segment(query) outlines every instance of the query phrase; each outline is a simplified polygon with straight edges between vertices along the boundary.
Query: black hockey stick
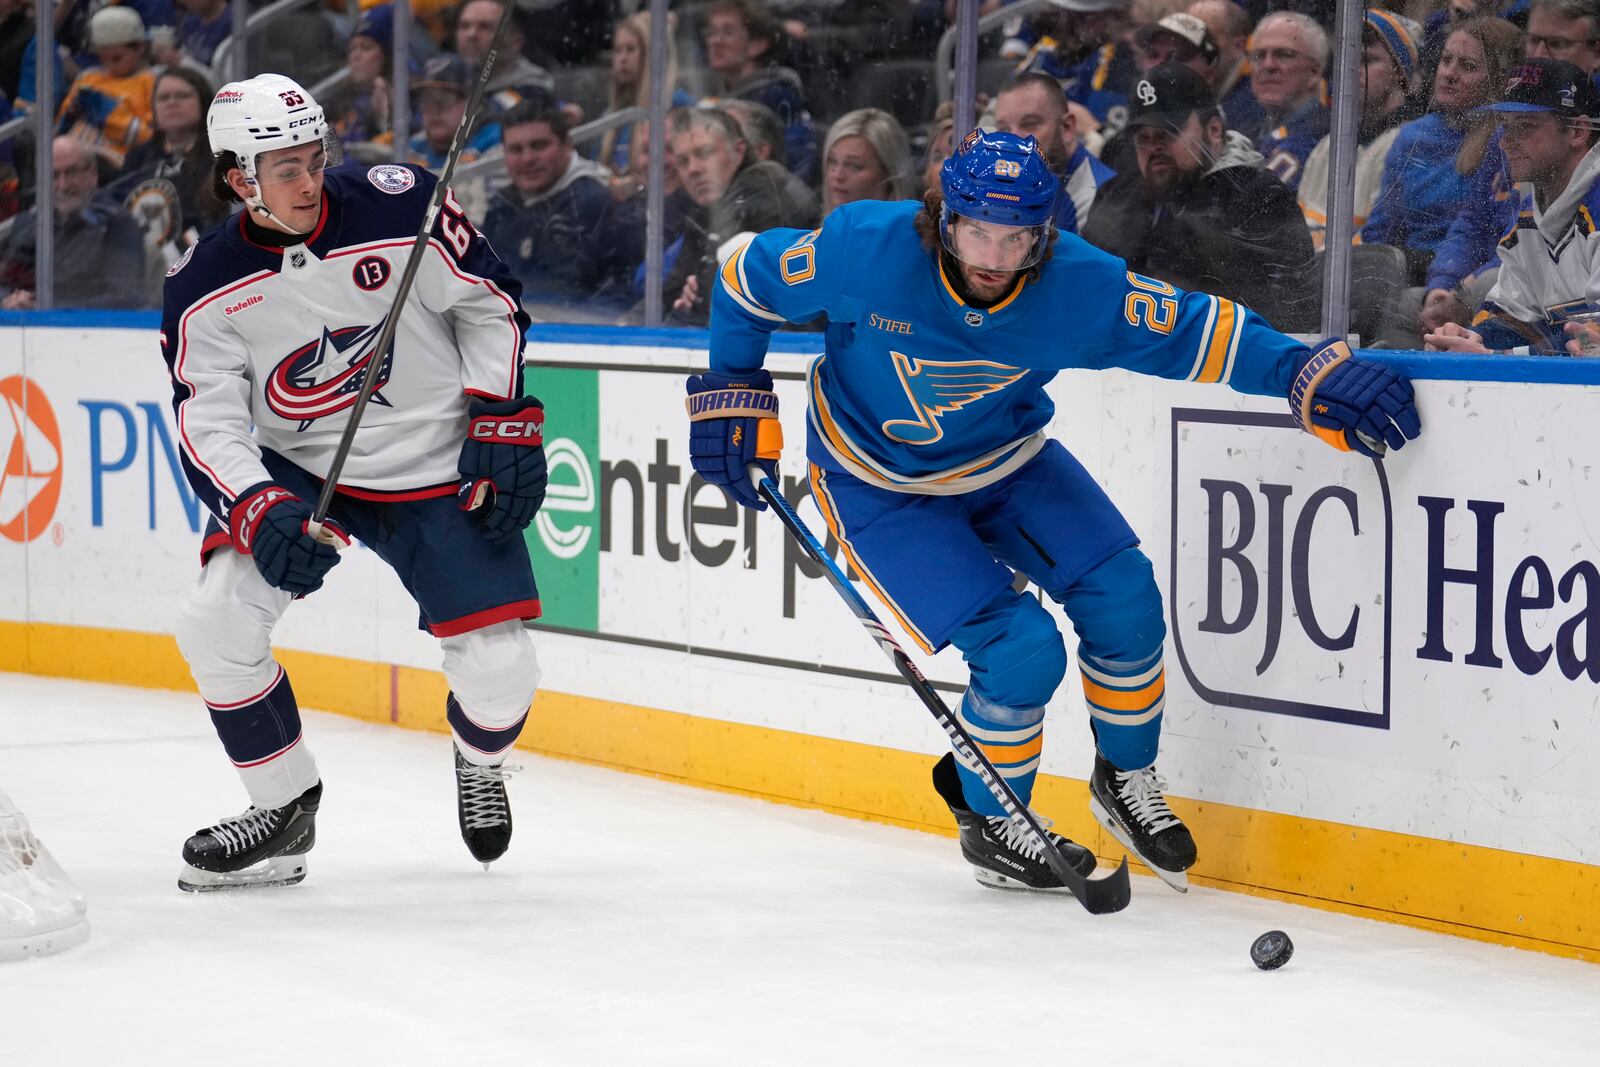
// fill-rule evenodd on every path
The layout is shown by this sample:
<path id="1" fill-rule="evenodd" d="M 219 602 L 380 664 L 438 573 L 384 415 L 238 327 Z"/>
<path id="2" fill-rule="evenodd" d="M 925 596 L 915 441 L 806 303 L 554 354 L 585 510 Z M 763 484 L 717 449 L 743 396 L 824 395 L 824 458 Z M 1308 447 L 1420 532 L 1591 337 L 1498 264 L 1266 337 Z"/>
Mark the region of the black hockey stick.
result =
<path id="1" fill-rule="evenodd" d="M 949 737 L 957 754 L 977 772 L 1009 818 L 1023 823 L 1047 864 L 1090 914 L 1104 914 L 1125 909 L 1131 898 L 1127 858 L 1109 876 L 1088 879 L 1077 873 L 1048 838 L 1033 815 L 994 768 L 967 731 L 834 562 L 782 494 L 776 483 L 753 465 L 749 469 L 760 496 L 771 505 L 786 528 L 813 562 L 821 566 L 828 580 Z"/>
<path id="2" fill-rule="evenodd" d="M 422 254 L 442 206 L 452 176 L 497 61 L 498 54 L 512 17 L 515 0 L 506 0 L 489 49 L 449 148 L 444 169 L 435 186 L 397 287 L 391 308 L 384 321 L 362 380 L 362 384 L 336 452 L 330 464 L 308 528 L 313 537 L 324 539 L 322 528 L 336 491 L 338 481 L 365 409 L 376 388 L 382 367 L 388 363 L 400 315 L 422 261 Z"/>

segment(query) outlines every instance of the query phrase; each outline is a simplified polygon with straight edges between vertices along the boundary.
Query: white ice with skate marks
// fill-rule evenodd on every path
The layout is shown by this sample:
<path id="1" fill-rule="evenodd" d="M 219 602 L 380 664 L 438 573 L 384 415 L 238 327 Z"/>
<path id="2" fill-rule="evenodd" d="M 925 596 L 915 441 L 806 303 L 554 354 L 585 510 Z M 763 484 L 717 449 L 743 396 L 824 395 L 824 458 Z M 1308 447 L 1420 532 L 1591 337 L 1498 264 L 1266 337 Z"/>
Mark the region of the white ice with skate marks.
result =
<path id="1" fill-rule="evenodd" d="M 1198 1064 L 1505 1063 L 1535 1054 L 1588 1063 L 1600 1041 L 1600 967 L 1196 887 L 1184 897 L 1140 876 L 1127 912 L 1093 918 L 1068 899 L 979 888 L 952 840 L 519 753 L 526 770 L 510 783 L 517 827 L 511 851 L 486 875 L 467 853 L 457 833 L 448 740 L 317 713 L 306 717 L 327 788 L 306 883 L 289 889 L 191 896 L 175 888 L 179 848 L 186 834 L 246 805 L 194 696 L 0 674 L 0 781 L 89 899 L 92 939 L 62 955 L 0 966 L 0 1062 L 9 1066 L 199 1062 L 341 1064 L 539 1063 L 941 1064 L 1033 1053 L 1044 1062 L 1121 1061 L 1155 1028 L 1162 1055 Z M 1285 970 L 1258 972 L 1247 957 L 1252 939 L 1271 928 L 1288 930 L 1297 948 Z"/>

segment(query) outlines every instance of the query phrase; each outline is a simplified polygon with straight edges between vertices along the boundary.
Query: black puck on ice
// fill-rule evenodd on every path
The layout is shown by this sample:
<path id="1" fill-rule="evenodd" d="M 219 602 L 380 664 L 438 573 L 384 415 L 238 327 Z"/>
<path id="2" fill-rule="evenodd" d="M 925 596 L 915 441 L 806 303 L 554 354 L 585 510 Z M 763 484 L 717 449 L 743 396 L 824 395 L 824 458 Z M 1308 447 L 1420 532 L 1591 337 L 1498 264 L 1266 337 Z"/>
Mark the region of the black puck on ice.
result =
<path id="1" fill-rule="evenodd" d="M 1289 961 L 1293 953 L 1293 944 L 1286 932 L 1274 930 L 1261 934 L 1251 946 L 1250 954 L 1253 962 L 1260 970 L 1277 970 Z"/>

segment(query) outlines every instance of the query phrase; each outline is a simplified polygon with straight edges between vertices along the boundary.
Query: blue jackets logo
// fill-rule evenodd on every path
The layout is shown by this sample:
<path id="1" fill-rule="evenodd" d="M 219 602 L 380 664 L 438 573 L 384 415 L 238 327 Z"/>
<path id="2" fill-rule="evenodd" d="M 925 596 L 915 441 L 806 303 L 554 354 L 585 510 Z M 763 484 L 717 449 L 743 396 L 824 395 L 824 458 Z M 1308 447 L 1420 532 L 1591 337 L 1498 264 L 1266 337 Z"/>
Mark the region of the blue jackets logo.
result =
<path id="1" fill-rule="evenodd" d="M 320 338 L 299 347 L 278 363 L 268 378 L 264 392 L 267 407 L 283 419 L 299 422 L 298 431 L 304 431 L 317 419 L 343 411 L 355 404 L 380 328 L 380 324 L 349 326 L 331 331 L 325 328 Z M 371 400 L 376 404 L 389 405 L 378 391 L 388 382 L 392 364 L 392 351 L 384 359 Z"/>

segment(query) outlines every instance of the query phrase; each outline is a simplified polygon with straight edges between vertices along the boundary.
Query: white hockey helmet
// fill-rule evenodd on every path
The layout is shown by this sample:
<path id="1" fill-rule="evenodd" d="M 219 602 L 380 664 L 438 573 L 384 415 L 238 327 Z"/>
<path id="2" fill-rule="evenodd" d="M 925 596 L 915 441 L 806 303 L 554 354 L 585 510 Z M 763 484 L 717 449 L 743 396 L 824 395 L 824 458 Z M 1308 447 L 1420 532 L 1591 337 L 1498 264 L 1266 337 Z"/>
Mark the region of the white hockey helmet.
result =
<path id="1" fill-rule="evenodd" d="M 326 151 L 326 166 L 338 163 L 338 139 L 332 135 L 323 110 L 305 89 L 292 79 L 280 74 L 264 74 L 223 85 L 214 98 L 206 116 L 208 141 L 214 155 L 232 152 L 246 180 L 256 191 L 245 203 L 255 211 L 270 215 L 261 199 L 256 166 L 259 156 L 275 150 L 322 142 Z"/>

